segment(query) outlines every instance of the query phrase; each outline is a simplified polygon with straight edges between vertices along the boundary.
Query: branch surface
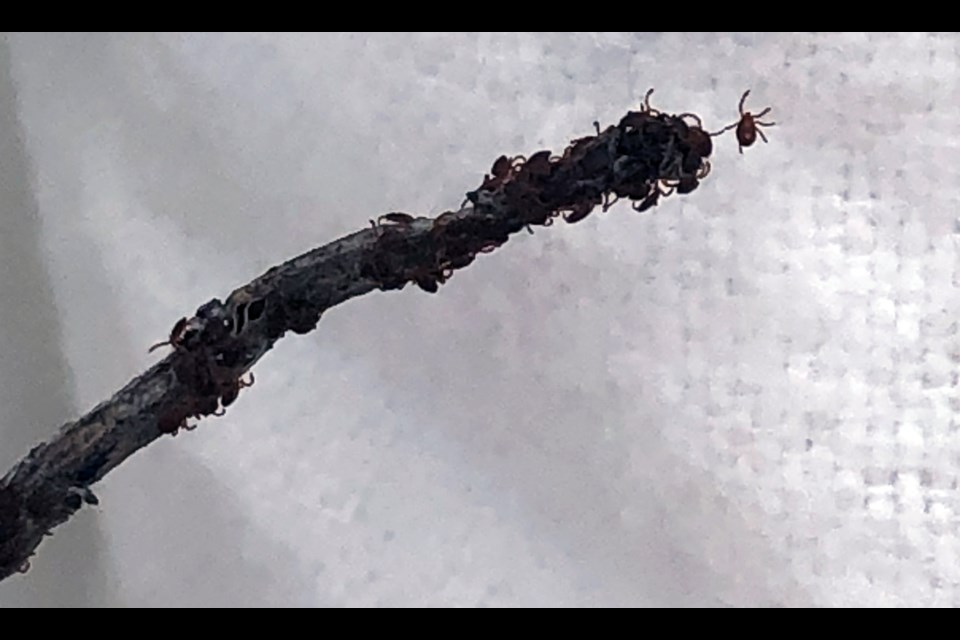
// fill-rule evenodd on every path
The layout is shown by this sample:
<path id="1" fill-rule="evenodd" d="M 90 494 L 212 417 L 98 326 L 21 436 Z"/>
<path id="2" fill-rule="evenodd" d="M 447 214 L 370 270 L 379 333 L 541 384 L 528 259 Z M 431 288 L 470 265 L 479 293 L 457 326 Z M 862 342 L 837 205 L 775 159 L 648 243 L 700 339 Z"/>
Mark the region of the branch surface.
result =
<path id="1" fill-rule="evenodd" d="M 169 339 L 173 352 L 78 420 L 66 424 L 49 440 L 36 446 L 0 480 L 0 580 L 29 568 L 29 560 L 44 537 L 83 506 L 99 502 L 90 488 L 124 460 L 159 437 L 188 427 L 188 420 L 222 412 L 243 388 L 242 376 L 288 331 L 302 335 L 314 329 L 325 310 L 374 290 L 402 289 L 410 281 L 432 294 L 458 270 L 468 266 L 478 254 L 493 251 L 515 233 L 552 224 L 559 216 L 568 222 L 581 221 L 599 205 L 604 211 L 619 198 L 631 200 L 636 211 L 647 210 L 669 193 L 690 194 L 710 170 L 711 138 L 691 115 L 673 116 L 646 107 L 642 111 L 626 113 L 618 125 L 574 141 L 558 156 L 544 150 L 525 158 L 500 156 L 479 188 L 470 192 L 460 209 L 429 218 L 396 212 L 383 215 L 366 228 L 291 259 L 230 293 L 224 301 L 213 299 L 176 324 Z"/>

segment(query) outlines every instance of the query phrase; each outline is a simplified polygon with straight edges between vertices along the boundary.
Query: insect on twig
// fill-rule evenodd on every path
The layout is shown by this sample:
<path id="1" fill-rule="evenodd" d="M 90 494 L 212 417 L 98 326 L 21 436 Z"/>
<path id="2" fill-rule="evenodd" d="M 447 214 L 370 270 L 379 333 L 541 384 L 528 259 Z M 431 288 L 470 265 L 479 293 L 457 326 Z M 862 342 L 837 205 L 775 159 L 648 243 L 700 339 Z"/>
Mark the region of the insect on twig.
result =
<path id="1" fill-rule="evenodd" d="M 185 316 L 176 322 L 170 333 L 168 340 L 156 343 L 148 349 L 148 353 L 151 353 L 155 350 L 163 346 L 169 345 L 175 348 L 182 342 L 187 323 L 187 318 Z"/>

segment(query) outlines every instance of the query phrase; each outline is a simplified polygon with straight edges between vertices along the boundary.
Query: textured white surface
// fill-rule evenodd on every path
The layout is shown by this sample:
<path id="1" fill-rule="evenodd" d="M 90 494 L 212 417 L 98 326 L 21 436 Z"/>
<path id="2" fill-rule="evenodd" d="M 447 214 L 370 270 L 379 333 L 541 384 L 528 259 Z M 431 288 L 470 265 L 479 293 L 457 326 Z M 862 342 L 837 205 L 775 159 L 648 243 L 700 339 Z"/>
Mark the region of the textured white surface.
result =
<path id="1" fill-rule="evenodd" d="M 155 358 L 144 351 L 180 317 L 292 255 L 361 227 L 389 209 L 431 214 L 456 206 L 498 155 L 556 148 L 620 116 L 653 85 L 659 109 L 699 112 L 710 129 L 732 122 L 741 91 L 753 88 L 748 108 L 773 107 L 770 140 L 739 155 L 732 134 L 717 141 L 712 175 L 690 197 L 670 197 L 646 216 L 622 207 L 517 239 L 460 273 L 434 297 L 415 289 L 365 296 L 326 315 L 313 335 L 285 339 L 256 366 L 257 382 L 223 418 L 205 421 L 197 431 L 150 446 L 100 483 L 101 508 L 87 510 L 43 546 L 30 574 L 0 584 L 0 604 L 229 605 L 960 605 L 957 390 L 958 232 L 958 37 L 873 35 L 263 35 L 9 36 L 1 43 L 20 156 L 27 187 L 17 207 L 4 200 L 0 213 L 13 225 L 33 206 L 37 222 L 18 244 L 46 276 L 31 276 L 2 255 L 5 307 L 31 310 L 38 324 L 0 324 L 0 386 L 23 389 L 0 405 L 0 461 L 5 469 L 35 441 L 111 394 Z M 21 347 L 42 329 L 49 363 Z"/>

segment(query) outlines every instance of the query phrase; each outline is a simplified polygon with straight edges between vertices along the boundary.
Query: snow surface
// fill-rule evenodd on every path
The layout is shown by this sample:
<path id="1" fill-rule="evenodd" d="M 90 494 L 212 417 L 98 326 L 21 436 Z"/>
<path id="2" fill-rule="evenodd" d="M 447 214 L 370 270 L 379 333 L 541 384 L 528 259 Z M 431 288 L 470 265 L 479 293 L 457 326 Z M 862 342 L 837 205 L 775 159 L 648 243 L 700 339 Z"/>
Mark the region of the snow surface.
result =
<path id="1" fill-rule="evenodd" d="M 739 153 L 732 133 L 716 141 L 712 173 L 697 191 L 639 216 L 625 204 L 581 222 L 523 234 L 458 274 L 433 297 L 414 288 L 365 296 L 326 314 L 314 334 L 284 338 L 255 368 L 257 381 L 223 417 L 148 447 L 95 486 L 102 506 L 86 509 L 42 545 L 29 573 L 0 583 L 0 605 L 235 606 L 960 605 L 957 360 L 960 121 L 960 39 L 955 35 L 647 35 L 641 34 L 363 35 L 245 35 L 11 35 L 0 39 L 0 460 L 3 472 L 32 445 L 109 396 L 160 356 L 145 351 L 181 317 L 287 258 L 358 229 L 386 210 L 432 215 L 457 206 L 498 155 L 556 149 L 633 109 L 650 86 L 655 108 L 699 113 L 711 130 L 733 122 L 740 93 L 751 87 L 748 110 L 772 106 L 770 140 Z"/>

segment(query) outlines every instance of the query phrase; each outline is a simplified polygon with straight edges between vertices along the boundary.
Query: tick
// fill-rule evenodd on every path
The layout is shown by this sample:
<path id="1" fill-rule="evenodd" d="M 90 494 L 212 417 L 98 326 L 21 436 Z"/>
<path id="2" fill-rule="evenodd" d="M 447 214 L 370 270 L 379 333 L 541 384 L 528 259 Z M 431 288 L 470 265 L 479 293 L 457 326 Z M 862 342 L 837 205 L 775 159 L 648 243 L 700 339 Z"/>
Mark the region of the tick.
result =
<path id="1" fill-rule="evenodd" d="M 154 344 L 149 348 L 148 353 L 152 352 L 157 349 L 163 346 L 169 345 L 175 348 L 179 346 L 182 342 L 186 328 L 187 322 L 187 318 L 185 317 L 177 321 L 170 333 L 168 340 Z"/>
<path id="2" fill-rule="evenodd" d="M 393 212 L 385 214 L 378 217 L 377 221 L 378 225 L 383 225 L 385 221 L 390 222 L 395 224 L 406 225 L 413 223 L 416 219 L 412 215 L 400 212 Z"/>
<path id="3" fill-rule="evenodd" d="M 692 118 L 697 123 L 693 125 L 687 124 L 687 129 L 686 133 L 683 137 L 693 152 L 700 158 L 705 158 L 710 156 L 713 150 L 711 136 L 717 134 L 709 134 L 703 129 L 702 120 L 698 115 L 691 113 L 684 113 L 677 116 L 680 120 L 687 118 Z"/>
<path id="4" fill-rule="evenodd" d="M 376 233 L 378 238 L 382 235 L 382 228 L 389 225 L 385 223 L 391 223 L 391 225 L 400 225 L 405 226 L 414 222 L 415 218 L 409 214 L 398 212 L 394 212 L 380 215 L 376 221 L 370 220 L 371 226 Z"/>
<path id="5" fill-rule="evenodd" d="M 747 97 L 750 93 L 748 89 L 743 95 L 740 100 L 738 109 L 741 117 L 739 121 L 730 125 L 711 135 L 718 135 L 733 128 L 736 128 L 736 135 L 739 145 L 739 150 L 742 155 L 744 147 L 748 147 L 754 144 L 758 135 L 767 143 L 767 138 L 759 127 L 764 126 L 774 126 L 775 122 L 763 122 L 758 119 L 770 112 L 771 106 L 756 114 L 744 111 L 744 104 Z"/>

